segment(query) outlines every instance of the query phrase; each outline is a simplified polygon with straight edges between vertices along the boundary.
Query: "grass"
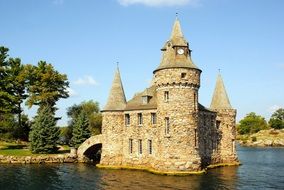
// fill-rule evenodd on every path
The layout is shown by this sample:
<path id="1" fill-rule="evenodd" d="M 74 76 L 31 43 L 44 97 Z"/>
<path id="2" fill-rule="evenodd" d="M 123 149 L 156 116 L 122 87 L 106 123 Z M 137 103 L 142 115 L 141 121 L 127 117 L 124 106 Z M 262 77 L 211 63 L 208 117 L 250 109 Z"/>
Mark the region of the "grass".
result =
<path id="1" fill-rule="evenodd" d="M 10 142 L 0 141 L 0 155 L 9 156 L 26 156 L 47 155 L 49 154 L 33 154 L 28 148 L 28 144 L 26 143 L 22 143 Z M 63 145 L 57 153 L 53 154 L 51 154 L 49 155 L 62 154 L 69 153 L 70 151 L 70 147 L 66 145 Z"/>
<path id="2" fill-rule="evenodd" d="M 32 154 L 30 150 L 26 149 L 0 149 L 0 155 L 9 156 L 30 156 L 35 154 Z"/>

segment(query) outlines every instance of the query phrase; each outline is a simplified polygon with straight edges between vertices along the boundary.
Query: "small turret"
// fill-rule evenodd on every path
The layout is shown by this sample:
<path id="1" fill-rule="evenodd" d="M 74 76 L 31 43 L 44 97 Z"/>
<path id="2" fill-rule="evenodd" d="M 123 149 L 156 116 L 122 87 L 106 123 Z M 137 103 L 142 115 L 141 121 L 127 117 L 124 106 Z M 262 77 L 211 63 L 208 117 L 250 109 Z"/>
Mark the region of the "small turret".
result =
<path id="1" fill-rule="evenodd" d="M 236 152 L 236 146 L 235 142 L 236 136 L 236 110 L 232 108 L 221 76 L 222 75 L 218 74 L 215 89 L 213 94 L 212 101 L 210 107 L 210 109 L 216 112 L 217 113 L 216 124 L 217 129 L 221 131 L 222 138 L 220 143 L 219 141 L 220 149 L 221 162 L 225 163 L 229 163 L 238 162 L 238 160 Z"/>
<path id="2" fill-rule="evenodd" d="M 233 109 L 231 105 L 226 91 L 225 88 L 222 78 L 220 74 L 218 74 L 215 88 L 211 103 L 210 108 L 213 109 Z"/>
<path id="3" fill-rule="evenodd" d="M 107 103 L 104 108 L 103 111 L 119 111 L 124 110 L 124 109 L 126 105 L 126 100 L 124 91 L 120 75 L 119 68 L 117 68 L 112 85 L 107 102 Z"/>

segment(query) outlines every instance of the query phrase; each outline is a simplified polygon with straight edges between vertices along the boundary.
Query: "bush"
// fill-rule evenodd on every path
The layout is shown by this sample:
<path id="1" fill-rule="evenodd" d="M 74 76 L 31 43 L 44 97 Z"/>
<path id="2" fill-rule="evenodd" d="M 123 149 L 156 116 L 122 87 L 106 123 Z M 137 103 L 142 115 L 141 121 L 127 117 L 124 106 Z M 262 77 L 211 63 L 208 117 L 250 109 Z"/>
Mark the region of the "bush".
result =
<path id="1" fill-rule="evenodd" d="M 251 137 L 252 141 L 252 142 L 256 142 L 257 140 L 257 139 L 255 136 Z"/>

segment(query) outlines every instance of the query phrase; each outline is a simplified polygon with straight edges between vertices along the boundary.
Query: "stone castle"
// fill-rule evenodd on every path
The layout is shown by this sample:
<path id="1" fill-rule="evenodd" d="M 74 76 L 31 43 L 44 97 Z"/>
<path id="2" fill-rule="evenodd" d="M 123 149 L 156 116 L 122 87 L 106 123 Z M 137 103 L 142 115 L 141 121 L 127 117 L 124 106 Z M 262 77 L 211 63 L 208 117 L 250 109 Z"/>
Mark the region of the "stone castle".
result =
<path id="1" fill-rule="evenodd" d="M 153 72 L 153 80 L 151 86 L 140 93 L 135 94 L 131 100 L 127 101 L 126 100 L 119 70 L 117 68 L 107 103 L 102 112 L 103 119 L 102 124 L 102 134 L 98 136 L 99 140 L 95 140 L 95 143 L 101 143 L 102 147 L 101 158 L 99 167 L 113 168 L 128 168 L 143 169 L 159 173 L 172 174 L 187 174 L 199 172 L 209 167 L 224 165 L 238 164 L 238 159 L 236 154 L 235 141 L 236 131 L 235 126 L 236 110 L 231 107 L 220 73 L 218 76 L 210 108 L 206 108 L 198 102 L 198 93 L 200 85 L 200 76 L 202 71 L 194 64 L 191 58 L 191 50 L 187 41 L 184 37 L 181 29 L 179 20 L 177 18 L 174 23 L 170 38 L 161 49 L 162 53 L 162 57 L 160 65 Z M 81 154 L 94 143 L 89 140 L 96 137 L 92 137 L 82 145 Z"/>

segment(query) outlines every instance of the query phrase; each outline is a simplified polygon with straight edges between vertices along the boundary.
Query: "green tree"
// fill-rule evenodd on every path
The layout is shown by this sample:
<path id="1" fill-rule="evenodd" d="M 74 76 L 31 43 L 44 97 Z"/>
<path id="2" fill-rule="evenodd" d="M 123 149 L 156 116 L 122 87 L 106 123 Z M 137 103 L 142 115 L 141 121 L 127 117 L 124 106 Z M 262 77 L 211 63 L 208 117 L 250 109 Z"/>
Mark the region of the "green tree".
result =
<path id="1" fill-rule="evenodd" d="M 9 80 L 8 75 L 9 62 L 8 59 L 8 53 L 9 49 L 2 46 L 0 48 L 0 119 L 3 119 L 3 114 L 8 113 L 9 113 L 12 111 L 13 105 L 11 102 L 12 102 L 13 98 L 11 90 L 12 87 Z"/>
<path id="2" fill-rule="evenodd" d="M 252 112 L 248 114 L 241 120 L 240 121 L 238 126 L 237 129 L 240 135 L 241 134 L 252 134 L 264 129 L 266 129 L 268 128 L 266 120 L 262 116 L 258 115 L 257 115 L 253 112 Z"/>
<path id="3" fill-rule="evenodd" d="M 79 105 L 75 104 L 67 109 L 67 114 L 70 119 L 69 124 L 69 125 L 72 129 L 74 125 L 74 123 L 76 119 L 83 110 L 87 115 L 89 123 L 89 130 L 91 131 L 92 135 L 100 134 L 101 133 L 102 117 L 100 111 L 98 102 L 95 102 L 91 100 L 89 101 L 85 101 L 80 104 Z"/>
<path id="4" fill-rule="evenodd" d="M 67 145 L 71 143 L 72 133 L 72 128 L 68 126 L 69 127 L 60 127 L 60 143 L 64 144 L 68 144 Z"/>
<path id="5" fill-rule="evenodd" d="M 27 104 L 30 109 L 33 105 L 37 105 L 41 108 L 47 106 L 51 107 L 53 112 L 57 111 L 55 107 L 57 101 L 61 98 L 65 98 L 69 97 L 67 89 L 69 85 L 66 74 L 61 74 L 57 71 L 56 71 L 52 65 L 47 63 L 44 61 L 40 61 L 37 66 L 28 65 L 27 68 L 30 74 L 29 77 L 29 83 L 28 90 L 29 96 L 27 100 Z"/>
<path id="6" fill-rule="evenodd" d="M 18 124 L 13 130 L 13 138 L 18 139 L 24 141 L 28 141 L 29 139 L 29 133 L 31 129 L 32 122 L 29 119 L 27 115 L 23 114 L 21 116 L 21 125 Z"/>
<path id="7" fill-rule="evenodd" d="M 12 113 L 17 114 L 19 127 L 23 126 L 22 125 L 21 117 L 22 115 L 22 109 L 21 105 L 23 102 L 28 96 L 26 92 L 27 86 L 27 73 L 24 66 L 19 58 L 10 58 L 8 64 L 9 62 L 9 68 L 7 69 L 8 77 L 7 77 L 11 88 L 10 91 L 12 97 L 11 101 L 12 109 Z"/>
<path id="8" fill-rule="evenodd" d="M 280 108 L 274 112 L 271 117 L 269 121 L 269 124 L 271 128 L 278 129 L 283 129 L 284 127 L 284 109 L 282 108 Z"/>
<path id="9" fill-rule="evenodd" d="M 43 109 L 39 109 L 38 114 L 35 118 L 34 122 L 31 129 L 30 136 L 30 148 L 33 153 L 53 153 L 57 151 L 57 147 L 56 144 L 59 138 L 59 129 L 56 125 L 56 121 L 52 108 L 49 106 L 45 106 L 41 108 Z"/>
<path id="10" fill-rule="evenodd" d="M 71 143 L 75 148 L 77 148 L 87 139 L 91 136 L 91 134 L 88 127 L 89 127 L 89 123 L 87 115 L 84 111 L 81 111 L 81 112 L 77 118 L 76 119 L 73 127 Z"/>

